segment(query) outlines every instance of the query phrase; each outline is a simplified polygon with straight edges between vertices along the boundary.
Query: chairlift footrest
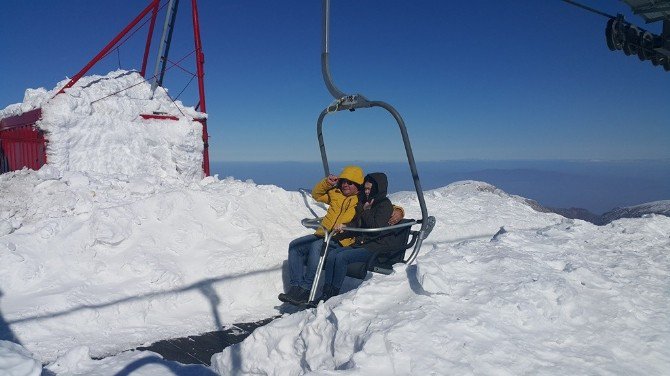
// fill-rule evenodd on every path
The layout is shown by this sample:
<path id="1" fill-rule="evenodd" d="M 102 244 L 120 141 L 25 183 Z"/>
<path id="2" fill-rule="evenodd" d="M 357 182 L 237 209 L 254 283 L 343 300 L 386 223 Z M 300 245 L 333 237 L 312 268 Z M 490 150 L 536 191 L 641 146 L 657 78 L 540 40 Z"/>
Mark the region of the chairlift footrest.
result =
<path id="1" fill-rule="evenodd" d="M 387 275 L 391 274 L 393 272 L 393 268 L 389 268 L 377 266 L 376 266 L 372 268 L 372 270 L 373 272 L 382 274 Z"/>

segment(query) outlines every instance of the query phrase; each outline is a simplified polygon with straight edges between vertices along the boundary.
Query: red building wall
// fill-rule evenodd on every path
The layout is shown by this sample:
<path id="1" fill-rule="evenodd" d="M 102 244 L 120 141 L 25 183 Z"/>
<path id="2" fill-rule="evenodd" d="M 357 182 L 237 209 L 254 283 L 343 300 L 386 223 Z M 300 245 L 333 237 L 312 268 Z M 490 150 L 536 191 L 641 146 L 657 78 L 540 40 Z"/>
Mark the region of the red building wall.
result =
<path id="1" fill-rule="evenodd" d="M 43 132 L 34 125 L 41 118 L 41 109 L 36 109 L 20 115 L 8 117 L 0 120 L 0 173 L 19 170 L 25 167 L 35 170 L 37 170 L 46 163 L 46 142 Z"/>

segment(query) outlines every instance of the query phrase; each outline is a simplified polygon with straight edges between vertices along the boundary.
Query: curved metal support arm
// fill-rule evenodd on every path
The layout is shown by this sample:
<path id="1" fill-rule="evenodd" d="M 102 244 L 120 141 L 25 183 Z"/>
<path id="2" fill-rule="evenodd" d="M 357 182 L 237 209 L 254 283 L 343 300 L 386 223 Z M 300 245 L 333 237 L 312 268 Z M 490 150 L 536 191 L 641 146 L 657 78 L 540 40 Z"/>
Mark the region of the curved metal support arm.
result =
<path id="1" fill-rule="evenodd" d="M 428 215 L 422 188 L 420 182 L 413 153 L 404 121 L 396 109 L 386 102 L 378 101 L 374 101 L 369 103 L 373 107 L 380 107 L 386 109 L 395 119 L 399 126 L 411 172 L 418 198 L 421 210 L 422 218 L 424 222 L 421 229 L 425 229 L 425 222 L 427 219 Z"/>
<path id="2" fill-rule="evenodd" d="M 326 52 L 321 53 L 322 69 L 322 75 L 327 88 L 333 97 L 337 99 L 347 96 L 347 95 L 336 87 L 333 82 L 331 76 L 328 59 L 329 54 Z"/>
<path id="3" fill-rule="evenodd" d="M 325 149 L 325 146 L 322 129 L 323 121 L 325 117 L 329 112 L 328 109 L 324 109 L 319 116 L 317 123 L 317 136 L 321 155 L 324 172 L 324 176 L 328 176 L 330 174 L 328 160 Z"/>
<path id="4" fill-rule="evenodd" d="M 302 188 L 297 189 L 301 194 L 305 205 L 311 213 L 315 218 L 318 218 L 318 214 L 313 210 L 309 202 L 309 198 L 311 197 L 311 192 L 306 189 Z"/>
<path id="5" fill-rule="evenodd" d="M 400 129 L 415 187 L 421 209 L 421 229 L 414 249 L 407 262 L 408 264 L 414 261 L 419 251 L 423 239 L 427 237 L 434 225 L 435 221 L 434 217 L 429 217 L 414 158 L 409 139 L 403 119 L 397 111 L 390 104 L 380 101 L 369 101 L 363 96 L 359 94 L 353 95 L 347 95 L 334 85 L 330 72 L 328 59 L 329 55 L 329 36 L 330 0 L 322 0 L 323 10 L 322 22 L 323 28 L 323 48 L 321 56 L 322 73 L 327 89 L 336 100 L 334 104 L 322 111 L 317 122 L 317 134 L 325 176 L 330 174 L 323 136 L 322 129 L 323 120 L 328 113 L 346 110 L 352 111 L 359 108 L 380 107 L 386 109 L 396 120 Z"/>
<path id="6" fill-rule="evenodd" d="M 357 108 L 368 107 L 380 107 L 388 111 L 395 119 L 399 127 L 403 141 L 415 188 L 418 198 L 421 210 L 423 224 L 421 229 L 425 228 L 425 222 L 428 218 L 428 214 L 423 192 L 419 178 L 413 153 L 404 121 L 398 112 L 388 103 L 380 101 L 366 101 L 361 103 Z M 321 112 L 317 122 L 317 134 L 325 175 L 329 175 L 329 169 L 328 162 L 323 135 L 323 121 L 325 117 L 329 112 L 327 108 Z M 343 110 L 348 108 L 340 108 L 337 110 Z"/>
<path id="7" fill-rule="evenodd" d="M 340 106 L 335 110 L 339 111 L 352 108 L 375 107 L 380 107 L 386 110 L 395 118 L 400 130 L 413 179 L 415 188 L 419 202 L 422 216 L 421 221 L 421 227 L 418 239 L 412 252 L 405 263 L 410 264 L 417 258 L 422 242 L 432 230 L 435 222 L 434 217 L 429 217 L 413 154 L 407 131 L 403 120 L 399 113 L 388 103 L 380 101 L 369 101 L 365 100 L 352 105 L 352 107 Z M 323 137 L 323 121 L 330 112 L 328 108 L 321 112 L 317 122 L 317 134 L 325 176 L 329 174 L 329 169 L 328 160 Z"/>
<path id="8" fill-rule="evenodd" d="M 321 222 L 322 218 L 305 218 L 301 220 L 301 224 L 305 227 L 313 229 L 323 228 L 322 229 L 326 230 L 324 226 L 322 226 Z"/>

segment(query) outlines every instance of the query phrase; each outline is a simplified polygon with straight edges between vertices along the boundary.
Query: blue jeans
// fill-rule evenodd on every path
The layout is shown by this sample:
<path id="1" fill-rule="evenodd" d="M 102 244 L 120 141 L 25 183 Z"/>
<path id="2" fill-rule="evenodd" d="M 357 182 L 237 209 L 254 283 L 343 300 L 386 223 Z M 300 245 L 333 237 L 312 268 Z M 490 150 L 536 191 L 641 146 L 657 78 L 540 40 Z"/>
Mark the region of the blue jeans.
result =
<path id="1" fill-rule="evenodd" d="M 329 284 L 338 290 L 340 289 L 346 276 L 348 265 L 352 263 L 367 261 L 373 254 L 373 253 L 364 248 L 339 247 L 335 249 L 329 250 L 326 260 L 325 272 L 325 276 L 324 280 L 325 284 Z"/>
<path id="2" fill-rule="evenodd" d="M 311 289 L 317 270 L 320 257 L 320 252 L 324 242 L 324 238 L 312 234 L 301 237 L 294 240 L 289 244 L 288 253 L 288 259 L 290 282 L 290 286 L 298 286 L 307 290 Z M 335 242 L 331 241 L 329 251 L 332 252 Z"/>

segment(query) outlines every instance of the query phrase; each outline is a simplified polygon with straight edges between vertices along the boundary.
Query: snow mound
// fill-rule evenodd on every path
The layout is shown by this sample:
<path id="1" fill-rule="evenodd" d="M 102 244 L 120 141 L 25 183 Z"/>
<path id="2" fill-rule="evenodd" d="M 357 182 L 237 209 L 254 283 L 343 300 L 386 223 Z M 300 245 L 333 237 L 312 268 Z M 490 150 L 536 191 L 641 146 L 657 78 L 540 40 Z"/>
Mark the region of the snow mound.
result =
<path id="1" fill-rule="evenodd" d="M 3 291 L 2 312 L 17 338 L 44 361 L 51 361 L 71 347 L 88 346 L 96 358 L 153 341 L 188 334 L 210 331 L 233 323 L 263 319 L 272 316 L 277 293 L 283 289 L 282 268 L 288 242 L 293 238 L 311 232 L 300 225 L 300 219 L 311 216 L 303 197 L 297 192 L 287 192 L 275 186 L 262 186 L 229 178 L 221 180 L 213 176 L 188 185 L 149 184 L 145 181 L 112 179 L 108 176 L 68 172 L 59 178 L 41 171 L 22 171 L 0 176 L 0 185 L 8 188 L 2 210 L 15 231 L 0 237 L 0 285 Z M 36 192 L 33 196 L 23 197 L 26 191 Z M 106 343 L 99 343 L 101 334 Z"/>
<path id="2" fill-rule="evenodd" d="M 61 172 L 83 172 L 122 176 L 126 179 L 133 176 L 153 177 L 163 180 L 176 179 L 190 181 L 202 178 L 202 154 L 203 150 L 202 125 L 193 119 L 207 116 L 177 101 L 173 102 L 164 89 L 158 88 L 152 98 L 151 85 L 137 72 L 118 70 L 103 76 L 90 76 L 81 78 L 76 85 L 59 95 L 55 95 L 69 80 L 64 80 L 49 92 L 43 88 L 26 91 L 23 103 L 11 105 L 0 112 L 0 118 L 19 114 L 37 108 L 42 108 L 42 118 L 36 125 L 46 133 L 48 165 Z M 170 114 L 179 117 L 177 121 L 143 120 L 139 114 L 152 114 L 153 112 Z"/>
<path id="3" fill-rule="evenodd" d="M 10 376 L 39 376 L 42 371 L 41 363 L 33 358 L 33 355 L 22 346 L 19 345 L 12 342 L 0 340 L 0 370 L 3 375 Z"/>
<path id="4" fill-rule="evenodd" d="M 541 228 L 509 231 L 491 239 L 472 239 L 452 244 L 431 244 L 430 250 L 418 258 L 416 267 L 397 267 L 391 276 L 366 280 L 359 288 L 320 304 L 317 309 L 294 314 L 258 329 L 243 342 L 226 349 L 212 358 L 214 369 L 222 375 L 243 374 L 281 375 L 336 370 L 361 374 L 430 374 L 438 370 L 455 374 L 662 374 L 670 367 L 668 296 L 667 286 L 670 261 L 670 218 L 658 216 L 634 221 L 624 221 L 608 227 L 597 227 L 585 222 L 568 220 Z"/>
<path id="5" fill-rule="evenodd" d="M 427 191 L 424 195 L 429 214 L 434 216 L 438 219 L 435 227 L 429 238 L 431 242 L 452 242 L 475 237 L 490 238 L 503 227 L 507 229 L 525 228 L 559 222 L 564 218 L 562 216 L 537 211 L 525 198 L 509 194 L 498 188 L 488 183 L 476 181 L 462 181 L 453 183 L 445 187 Z M 415 192 L 398 192 L 389 196 L 392 201 L 406 209 L 407 217 L 420 218 L 421 214 L 417 196 Z"/>

